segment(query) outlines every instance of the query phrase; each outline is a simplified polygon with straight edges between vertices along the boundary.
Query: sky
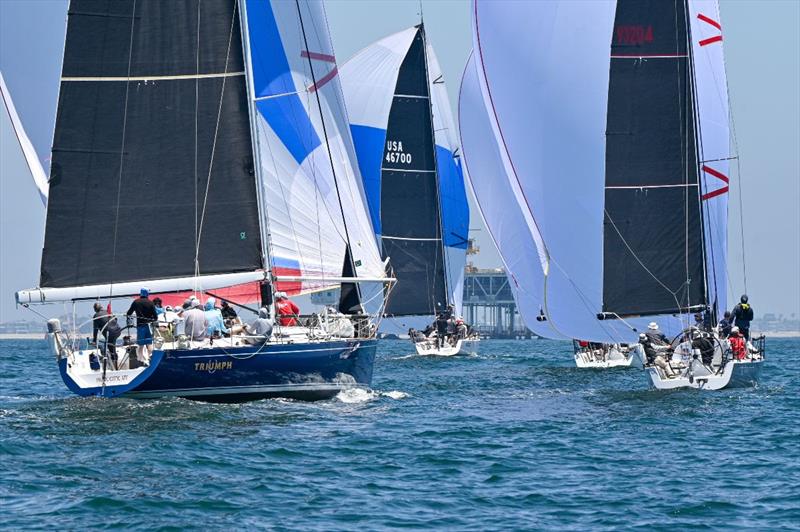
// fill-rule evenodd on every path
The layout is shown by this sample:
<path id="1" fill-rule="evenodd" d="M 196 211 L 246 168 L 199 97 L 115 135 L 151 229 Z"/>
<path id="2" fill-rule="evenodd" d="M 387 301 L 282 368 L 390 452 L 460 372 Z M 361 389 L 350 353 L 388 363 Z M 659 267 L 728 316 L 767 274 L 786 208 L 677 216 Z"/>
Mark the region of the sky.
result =
<path id="1" fill-rule="evenodd" d="M 800 115 L 800 0 L 720 0 L 728 79 L 741 173 L 732 175 L 730 225 L 730 259 L 731 295 L 736 298 L 744 291 L 739 218 L 743 219 L 748 294 L 758 315 L 768 312 L 800 316 Z M 41 159 L 47 160 L 52 139 L 65 28 L 66 0 L 0 0 L 0 67 L 24 125 Z M 11 135 L 7 116 L 0 117 L 0 322 L 31 317 L 26 312 L 14 309 L 13 291 L 37 285 L 44 213 L 18 147 Z M 340 65 L 370 43 L 420 22 L 419 0 L 330 0 L 326 5 L 336 55 Z M 427 35 L 436 50 L 455 114 L 460 77 L 471 48 L 470 3 L 464 0 L 424 0 L 422 6 Z M 472 234 L 481 250 L 473 262 L 480 267 L 499 267 L 499 258 L 472 204 Z M 739 186 L 742 190 L 743 212 L 739 208 Z"/>

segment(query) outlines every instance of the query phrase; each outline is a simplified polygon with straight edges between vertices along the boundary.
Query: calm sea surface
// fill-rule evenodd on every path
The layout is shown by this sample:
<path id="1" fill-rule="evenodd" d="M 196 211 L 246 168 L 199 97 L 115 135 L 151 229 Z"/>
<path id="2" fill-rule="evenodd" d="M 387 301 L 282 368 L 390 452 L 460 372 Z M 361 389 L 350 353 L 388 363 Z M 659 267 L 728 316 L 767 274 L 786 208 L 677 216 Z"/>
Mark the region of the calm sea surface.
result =
<path id="1" fill-rule="evenodd" d="M 670 393 L 649 391 L 641 370 L 578 370 L 573 366 L 570 343 L 543 341 L 483 341 L 480 356 L 450 359 L 410 357 L 410 343 L 386 340 L 380 344 L 373 393 L 360 392 L 317 403 L 268 400 L 238 405 L 213 405 L 178 399 L 144 401 L 83 399 L 70 396 L 43 341 L 0 341 L 0 527 L 11 529 L 55 528 L 224 529 L 380 529 L 410 527 L 466 529 L 595 528 L 791 528 L 800 526 L 800 340 L 776 339 L 768 342 L 768 359 L 759 388 L 716 392 L 679 391 Z"/>

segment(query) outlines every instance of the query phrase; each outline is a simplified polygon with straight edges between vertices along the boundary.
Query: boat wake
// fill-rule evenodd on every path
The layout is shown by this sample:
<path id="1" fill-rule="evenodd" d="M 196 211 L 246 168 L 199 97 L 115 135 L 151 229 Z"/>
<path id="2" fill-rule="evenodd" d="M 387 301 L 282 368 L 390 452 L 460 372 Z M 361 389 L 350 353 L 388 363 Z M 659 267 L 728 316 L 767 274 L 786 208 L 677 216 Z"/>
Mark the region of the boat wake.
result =
<path id="1" fill-rule="evenodd" d="M 400 400 L 409 397 L 407 393 L 400 391 L 392 390 L 394 391 L 383 392 L 372 390 L 368 390 L 357 388 L 351 388 L 339 392 L 335 397 L 335 399 L 343 403 L 351 404 L 364 403 L 376 400 L 385 397 L 395 400 Z"/>

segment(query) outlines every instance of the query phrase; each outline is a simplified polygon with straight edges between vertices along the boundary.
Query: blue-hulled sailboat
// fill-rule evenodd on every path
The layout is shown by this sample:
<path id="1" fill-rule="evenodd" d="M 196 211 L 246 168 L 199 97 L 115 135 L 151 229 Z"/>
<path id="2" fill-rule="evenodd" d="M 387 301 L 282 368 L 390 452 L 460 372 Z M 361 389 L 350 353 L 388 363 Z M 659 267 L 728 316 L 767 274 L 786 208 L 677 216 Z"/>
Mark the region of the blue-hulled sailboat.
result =
<path id="1" fill-rule="evenodd" d="M 149 361 L 138 360 L 126 327 L 119 347 L 87 345 L 55 319 L 48 322 L 48 336 L 66 386 L 79 396 L 180 397 L 217 401 L 238 401 L 277 396 L 304 399 L 328 398 L 347 388 L 370 387 L 376 348 L 376 325 L 367 311 L 382 312 L 386 274 L 367 210 L 322 1 L 195 0 L 71 0 L 50 177 L 46 230 L 39 288 L 16 292 L 17 302 L 27 306 L 57 302 L 109 301 L 138 294 L 141 287 L 167 297 L 229 295 L 231 304 L 265 306 L 274 314 L 273 295 L 277 290 L 297 294 L 340 286 L 339 306 L 300 320 L 301 326 L 276 326 L 267 338 L 238 333 L 199 340 L 180 333 L 178 320 L 153 324 L 154 349 Z M 127 301 L 113 304 L 126 310 Z"/>

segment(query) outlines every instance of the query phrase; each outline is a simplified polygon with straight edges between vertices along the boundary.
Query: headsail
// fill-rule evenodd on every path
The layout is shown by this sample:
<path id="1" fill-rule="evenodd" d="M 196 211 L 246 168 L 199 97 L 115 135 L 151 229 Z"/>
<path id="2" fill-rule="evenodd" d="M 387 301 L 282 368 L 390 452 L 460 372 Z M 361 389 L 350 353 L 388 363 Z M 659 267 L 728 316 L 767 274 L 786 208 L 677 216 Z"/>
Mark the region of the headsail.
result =
<path id="1" fill-rule="evenodd" d="M 70 3 L 50 180 L 50 192 L 40 283 L 42 287 L 58 288 L 99 285 L 257 271 L 263 267 L 238 11 L 236 0 L 189 3 L 140 0 L 97 2 L 74 0 Z"/>
<path id="2" fill-rule="evenodd" d="M 398 281 L 391 294 L 386 312 L 390 316 L 403 316 L 405 325 L 419 326 L 407 317 L 420 316 L 427 320 L 447 303 L 453 303 L 460 310 L 463 274 L 468 236 L 468 211 L 452 118 L 439 65 L 420 25 L 389 36 L 362 50 L 342 67 L 342 75 L 351 123 L 373 223 L 382 245 L 383 256 L 389 259 Z"/>
<path id="3" fill-rule="evenodd" d="M 17 139 L 31 173 L 34 183 L 38 191 L 43 204 L 47 206 L 48 190 L 49 186 L 47 176 L 31 142 L 26 133 L 19 117 L 17 113 L 12 99 L 3 77 L 2 72 L 0 72 L 0 98 L 3 102 L 11 122 L 13 130 Z"/>
<path id="4" fill-rule="evenodd" d="M 246 0 L 244 4 L 252 80 L 252 97 L 255 109 L 255 123 L 258 176 L 269 235 L 271 267 L 279 289 L 295 293 L 312 291 L 339 284 L 325 278 L 341 278 L 349 239 L 353 266 L 358 277 L 384 278 L 384 271 L 366 208 L 339 80 L 337 65 L 327 28 L 322 2 L 269 2 Z M 299 280 L 282 281 L 280 277 L 293 277 Z"/>
<path id="5" fill-rule="evenodd" d="M 521 212 L 513 206 L 517 202 L 511 186 L 507 179 L 500 154 L 500 148 L 494 140 L 489 115 L 483 103 L 474 56 L 470 56 L 462 80 L 459 97 L 459 128 L 467 177 L 486 227 L 501 256 L 518 309 L 529 329 L 535 333 L 543 336 L 566 339 L 553 329 L 550 322 L 535 319 L 541 313 L 544 294 L 544 274 L 539 262 L 531 259 L 537 255 L 536 242 Z"/>

